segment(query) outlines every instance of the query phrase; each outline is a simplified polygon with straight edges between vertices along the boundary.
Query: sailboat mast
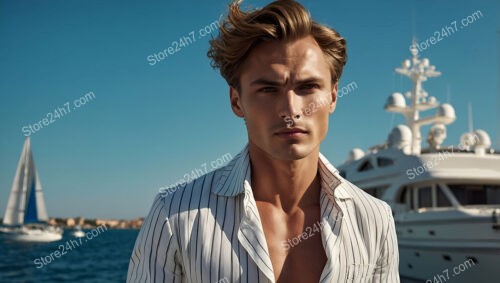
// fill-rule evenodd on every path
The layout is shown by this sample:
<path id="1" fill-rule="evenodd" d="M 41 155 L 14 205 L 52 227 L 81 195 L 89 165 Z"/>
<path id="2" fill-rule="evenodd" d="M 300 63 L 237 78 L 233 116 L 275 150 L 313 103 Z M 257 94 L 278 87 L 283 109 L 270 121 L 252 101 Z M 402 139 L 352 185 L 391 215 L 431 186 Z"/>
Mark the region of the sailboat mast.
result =
<path id="1" fill-rule="evenodd" d="M 19 208 L 19 213 L 20 223 L 23 224 L 24 222 L 26 203 L 27 205 L 28 189 L 28 183 L 29 179 L 28 178 L 29 172 L 30 152 L 31 154 L 30 145 L 30 139 L 31 138 L 27 137 L 24 149 L 24 153 L 23 154 L 25 159 L 24 162 L 24 171 L 22 191 L 22 196 Z"/>

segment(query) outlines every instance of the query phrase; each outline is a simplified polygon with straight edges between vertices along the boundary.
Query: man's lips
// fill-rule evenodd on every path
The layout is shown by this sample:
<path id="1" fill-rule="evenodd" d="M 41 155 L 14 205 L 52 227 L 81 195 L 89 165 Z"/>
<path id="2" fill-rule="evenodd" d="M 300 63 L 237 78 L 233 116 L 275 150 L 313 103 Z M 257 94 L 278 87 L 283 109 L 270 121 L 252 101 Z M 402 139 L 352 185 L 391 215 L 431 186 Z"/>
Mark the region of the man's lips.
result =
<path id="1" fill-rule="evenodd" d="M 299 128 L 285 128 L 277 131 L 275 134 L 281 137 L 298 137 L 304 135 L 308 133 L 305 129 Z"/>

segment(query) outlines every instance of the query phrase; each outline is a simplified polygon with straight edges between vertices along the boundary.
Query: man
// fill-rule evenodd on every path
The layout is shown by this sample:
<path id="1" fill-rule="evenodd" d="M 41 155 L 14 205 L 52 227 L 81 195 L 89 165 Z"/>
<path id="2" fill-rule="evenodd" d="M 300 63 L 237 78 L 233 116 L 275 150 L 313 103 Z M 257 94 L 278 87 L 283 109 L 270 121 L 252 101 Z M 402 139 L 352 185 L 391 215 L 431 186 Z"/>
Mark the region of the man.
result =
<path id="1" fill-rule="evenodd" d="M 160 195 L 156 198 L 140 232 L 131 257 L 128 276 L 128 282 L 376 282 L 399 282 L 397 241 L 391 210 L 387 204 L 370 196 L 341 177 L 338 172 L 319 151 L 320 144 L 327 134 L 329 115 L 334 112 L 339 78 L 346 61 L 345 40 L 334 30 L 314 22 L 304 8 L 295 1 L 275 1 L 261 9 L 249 12 L 240 11 L 239 2 L 230 5 L 228 16 L 220 28 L 220 35 L 212 41 L 208 55 L 228 83 L 232 110 L 239 117 L 245 119 L 248 136 L 248 145 L 229 165 L 199 178 L 171 194 Z"/>

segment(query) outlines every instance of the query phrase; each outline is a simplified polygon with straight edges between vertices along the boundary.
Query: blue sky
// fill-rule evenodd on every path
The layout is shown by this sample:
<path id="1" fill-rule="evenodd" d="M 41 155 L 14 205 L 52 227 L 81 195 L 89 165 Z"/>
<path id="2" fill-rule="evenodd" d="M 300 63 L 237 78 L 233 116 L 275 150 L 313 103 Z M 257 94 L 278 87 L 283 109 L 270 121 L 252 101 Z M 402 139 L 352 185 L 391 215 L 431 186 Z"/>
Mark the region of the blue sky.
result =
<path id="1" fill-rule="evenodd" d="M 229 153 L 233 156 L 243 147 L 247 140 L 243 122 L 232 114 L 229 106 L 227 85 L 217 72 L 210 67 L 206 54 L 210 35 L 200 36 L 198 32 L 218 19 L 226 11 L 227 1 L 0 1 L 0 214 L 4 211 L 24 139 L 23 127 L 40 121 L 49 113 L 91 92 L 95 95 L 94 99 L 31 134 L 32 148 L 41 179 L 50 216 L 65 217 L 75 216 L 129 219 L 145 215 L 159 188 L 177 182 L 186 174 Z M 479 10 L 483 17 L 431 46 L 419 54 L 429 59 L 443 75 L 426 83 L 424 88 L 440 101 L 453 103 L 458 117 L 456 122 L 448 126 L 447 144 L 458 144 L 460 135 L 467 130 L 467 103 L 472 103 L 475 128 L 485 129 L 490 135 L 496 148 L 500 148 L 499 87 L 499 1 L 370 1 L 301 1 L 317 21 L 334 27 L 347 39 L 349 59 L 339 86 L 355 82 L 358 87 L 339 99 L 336 112 L 330 117 L 330 131 L 322 146 L 322 152 L 337 166 L 345 160 L 350 149 L 357 146 L 363 149 L 385 141 L 390 127 L 404 121 L 383 111 L 385 100 L 392 92 L 410 90 L 410 81 L 395 74 L 393 70 L 411 55 L 409 48 L 413 35 L 422 42 L 454 21 L 458 22 Z M 189 37 L 193 30 L 196 40 L 153 65 L 147 60 L 148 56 L 168 48 L 182 37 Z M 245 1 L 243 6 L 260 7 L 268 1 Z"/>

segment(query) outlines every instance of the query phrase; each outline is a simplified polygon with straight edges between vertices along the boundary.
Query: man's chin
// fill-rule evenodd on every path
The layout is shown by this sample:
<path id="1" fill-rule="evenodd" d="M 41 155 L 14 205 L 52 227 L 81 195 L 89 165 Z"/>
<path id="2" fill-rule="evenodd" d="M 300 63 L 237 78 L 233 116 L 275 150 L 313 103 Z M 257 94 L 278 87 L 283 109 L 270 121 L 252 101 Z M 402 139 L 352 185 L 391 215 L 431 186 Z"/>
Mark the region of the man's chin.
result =
<path id="1" fill-rule="evenodd" d="M 314 152 L 317 147 L 309 142 L 290 142 L 286 143 L 280 142 L 259 143 L 255 143 L 250 140 L 250 147 L 256 150 L 262 152 L 260 153 L 266 155 L 270 158 L 278 160 L 287 161 L 293 161 L 302 159 L 314 153 Z"/>
<path id="2" fill-rule="evenodd" d="M 282 145 L 276 147 L 271 154 L 275 158 L 280 160 L 289 161 L 293 161 L 302 159 L 310 155 L 313 151 L 314 147 L 308 144 L 303 144 L 296 143 L 292 144 Z"/>

